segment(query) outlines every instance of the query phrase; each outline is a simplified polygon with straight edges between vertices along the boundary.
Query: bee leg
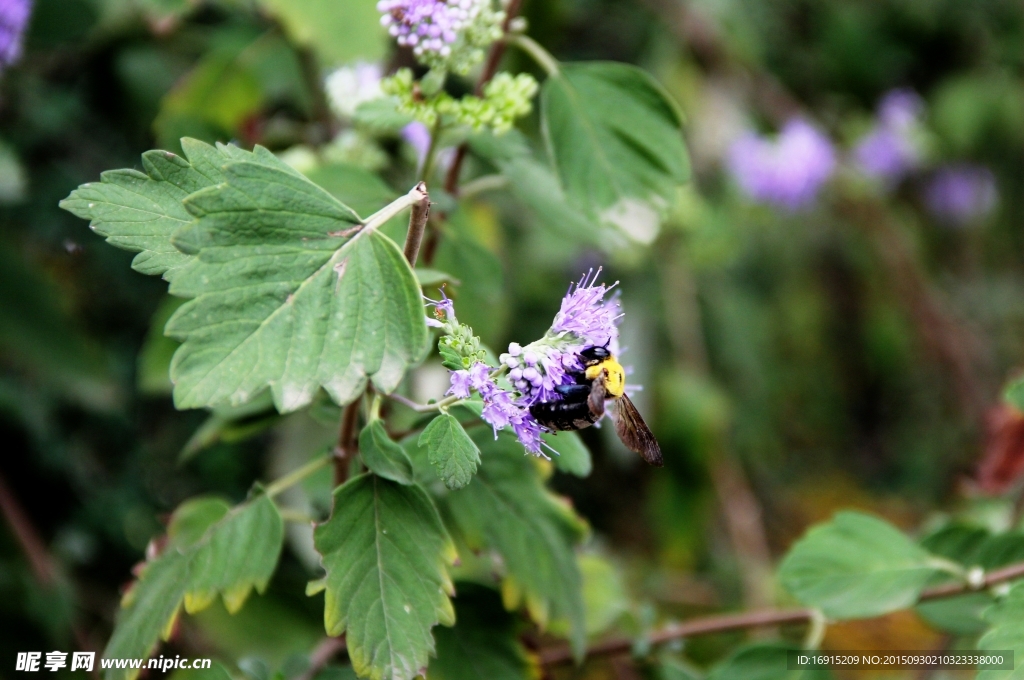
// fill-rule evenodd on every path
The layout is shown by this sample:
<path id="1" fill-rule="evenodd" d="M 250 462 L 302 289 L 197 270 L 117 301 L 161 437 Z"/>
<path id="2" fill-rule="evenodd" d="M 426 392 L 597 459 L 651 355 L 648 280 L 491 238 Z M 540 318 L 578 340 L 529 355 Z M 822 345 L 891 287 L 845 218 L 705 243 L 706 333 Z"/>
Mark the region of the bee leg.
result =
<path id="1" fill-rule="evenodd" d="M 592 382 L 588 399 L 588 406 L 591 413 L 595 417 L 594 422 L 598 420 L 604 415 L 605 407 L 605 401 L 607 397 L 607 393 L 605 387 L 605 379 L 607 376 L 607 371 L 602 371 L 601 375 Z"/>

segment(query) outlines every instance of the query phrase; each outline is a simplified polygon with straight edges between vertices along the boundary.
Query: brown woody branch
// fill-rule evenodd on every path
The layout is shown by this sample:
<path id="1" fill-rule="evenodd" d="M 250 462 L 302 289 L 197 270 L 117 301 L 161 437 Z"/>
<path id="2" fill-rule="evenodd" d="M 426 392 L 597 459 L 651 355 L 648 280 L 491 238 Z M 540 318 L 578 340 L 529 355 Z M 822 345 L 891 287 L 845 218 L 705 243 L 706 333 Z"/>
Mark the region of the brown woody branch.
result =
<path id="1" fill-rule="evenodd" d="M 806 608 L 772 610 L 716 615 L 698 618 L 678 624 L 668 626 L 651 634 L 648 639 L 651 644 L 659 644 L 674 640 L 709 634 L 777 625 L 809 622 L 813 615 L 813 610 Z M 1024 561 L 989 572 L 979 587 L 975 588 L 968 584 L 956 582 L 933 587 L 922 592 L 918 601 L 925 601 L 950 597 L 995 586 L 1024 576 Z M 632 649 L 635 640 L 625 637 L 613 637 L 596 644 L 587 649 L 587 657 L 616 655 L 627 653 Z M 557 646 L 540 652 L 540 660 L 543 665 L 557 665 L 571 661 L 573 657 L 569 646 Z"/>

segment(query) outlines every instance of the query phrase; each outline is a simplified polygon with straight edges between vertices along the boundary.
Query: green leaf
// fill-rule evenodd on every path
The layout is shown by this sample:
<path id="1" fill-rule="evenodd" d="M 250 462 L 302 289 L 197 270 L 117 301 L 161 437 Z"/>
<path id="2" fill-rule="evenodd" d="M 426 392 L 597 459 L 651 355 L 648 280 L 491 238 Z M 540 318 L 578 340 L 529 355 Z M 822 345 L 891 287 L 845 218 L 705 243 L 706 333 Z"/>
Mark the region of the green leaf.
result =
<path id="1" fill-rule="evenodd" d="M 588 554 L 580 556 L 579 563 L 583 581 L 583 593 L 586 616 L 586 629 L 588 636 L 595 636 L 605 632 L 628 610 L 630 604 L 621 576 L 615 566 L 609 561 L 597 555 Z"/>
<path id="2" fill-rule="evenodd" d="M 912 606 L 929 579 L 939 573 L 929 553 L 911 541 L 895 527 L 876 517 L 855 512 L 840 512 L 830 522 L 814 527 L 793 546 L 780 567 L 780 579 L 783 585 L 804 604 L 822 609 L 827 617 L 837 619 L 872 617 Z"/>
<path id="3" fill-rule="evenodd" d="M 102 654 L 102 658 L 145 658 L 149 656 L 160 638 L 167 639 L 172 631 L 187 587 L 188 571 L 188 557 L 176 551 L 171 551 L 145 565 L 139 575 L 137 582 L 132 585 L 123 598 L 121 604 L 122 608 L 112 636 Z M 130 680 L 138 675 L 138 669 L 111 669 L 106 672 L 107 680 Z"/>
<path id="4" fill-rule="evenodd" d="M 144 565 L 138 579 L 126 593 L 114 632 L 103 654 L 103 658 L 143 658 L 149 656 L 160 637 L 167 640 L 184 600 L 188 611 L 195 612 L 211 603 L 218 592 L 222 594 L 227 608 L 233 612 L 240 608 L 253 587 L 262 592 L 276 567 L 283 540 L 283 523 L 273 501 L 264 495 L 233 509 L 222 500 L 210 498 L 194 499 L 180 505 L 172 517 L 168 529 L 168 542 L 161 554 Z M 138 674 L 138 669 L 111 669 L 106 677 L 129 680 Z"/>
<path id="5" fill-rule="evenodd" d="M 994 650 L 1010 650 L 1014 652 L 1015 670 L 982 670 L 976 675 L 977 680 L 1024 680 L 1024 664 L 1020 662 L 1024 657 L 1024 583 L 1017 582 L 1003 600 L 986 611 L 984 617 L 992 627 L 979 639 L 978 646 L 979 651 Z"/>
<path id="6" fill-rule="evenodd" d="M 943 598 L 920 603 L 915 608 L 916 613 L 930 625 L 940 630 L 959 635 L 976 635 L 988 628 L 983 618 L 983 612 L 995 602 L 991 595 L 985 592 L 976 592 L 953 597 Z"/>
<path id="7" fill-rule="evenodd" d="M 516 620 L 503 609 L 500 597 L 492 590 L 468 583 L 459 583 L 459 595 L 456 599 L 456 625 L 451 628 L 439 628 L 436 632 L 437 655 L 430 663 L 427 675 L 428 680 L 529 680 L 539 676 L 536 660 L 530 656 L 518 641 Z"/>
<path id="8" fill-rule="evenodd" d="M 1004 400 L 1020 411 L 1024 411 L 1024 375 L 1012 381 L 1005 387 L 1003 396 Z"/>
<path id="9" fill-rule="evenodd" d="M 374 419 L 364 427 L 359 436 L 359 448 L 362 459 L 369 470 L 382 477 L 406 485 L 413 483 L 413 470 L 411 461 L 403 448 L 388 437 L 382 420 Z"/>
<path id="10" fill-rule="evenodd" d="M 127 169 L 102 172 L 100 183 L 83 184 L 60 203 L 60 207 L 90 222 L 90 227 L 115 246 L 140 253 L 133 260 L 132 267 L 143 274 L 162 275 L 169 280 L 191 258 L 171 245 L 171 234 L 193 220 L 182 202 L 188 195 L 221 182 L 223 177 L 220 167 L 236 153 L 249 154 L 234 147 L 219 145 L 215 148 L 193 139 L 183 139 L 184 159 L 168 151 L 150 150 L 142 155 L 143 172 Z"/>
<path id="11" fill-rule="evenodd" d="M 540 225 L 558 235 L 606 247 L 609 241 L 622 240 L 615 232 L 607 228 L 596 216 L 597 212 L 586 205 L 574 205 L 566 196 L 558 180 L 549 166 L 536 160 L 521 133 L 515 130 L 500 136 L 484 134 L 473 136 L 469 142 L 474 152 L 492 162 L 508 180 L 508 186 L 513 195 L 526 206 Z"/>
<path id="12" fill-rule="evenodd" d="M 486 461 L 469 485 L 446 496 L 443 501 L 469 546 L 475 549 L 493 549 L 501 555 L 506 571 L 502 587 L 506 607 L 515 607 L 524 601 L 532 617 L 544 628 L 550 622 L 560 632 L 568 633 L 575 653 L 582 656 L 586 641 L 585 618 L 580 571 L 573 549 L 587 533 L 586 525 L 563 500 L 553 495 L 545 488 L 533 459 L 524 455 L 521 447 L 514 437 L 502 432 L 496 441 L 489 429 L 480 428 L 472 437 Z"/>
<path id="13" fill-rule="evenodd" d="M 456 558 L 453 545 L 430 498 L 417 486 L 402 486 L 373 475 L 358 476 L 335 491 L 333 516 L 315 529 L 314 540 L 326 570 L 325 628 L 332 637 L 345 632 L 349 655 L 358 675 L 376 680 L 409 680 L 426 668 L 429 656 L 435 649 L 430 629 L 438 622 L 451 626 L 454 622 L 454 611 L 447 595 L 454 591 L 445 567 Z"/>
<path id="14" fill-rule="evenodd" d="M 556 433 L 543 433 L 542 438 L 547 446 L 554 450 L 557 454 L 552 457 L 554 464 L 560 471 L 584 478 L 590 475 L 593 466 L 590 451 L 583 442 L 578 433 L 570 431 Z"/>
<path id="15" fill-rule="evenodd" d="M 408 366 L 419 359 L 428 342 L 420 290 L 413 273 L 396 244 L 375 230 L 358 230 L 359 217 L 348 207 L 258 146 L 251 161 L 231 162 L 224 167 L 225 182 L 189 196 L 184 203 L 196 221 L 175 233 L 174 244 L 186 251 L 199 254 L 172 280 L 171 294 L 192 298 L 170 319 L 165 332 L 184 341 L 171 366 L 176 406 L 186 408 L 244 403 L 269 385 L 278 411 L 289 412 L 309 404 L 321 386 L 341 405 L 360 395 L 369 377 L 381 393 L 394 390 Z"/>
<path id="16" fill-rule="evenodd" d="M 429 461 L 437 472 L 440 478 L 449 489 L 459 489 L 469 484 L 480 463 L 480 450 L 455 417 L 447 413 L 442 413 L 428 424 L 419 437 L 418 444 L 427 448 Z"/>
<path id="17" fill-rule="evenodd" d="M 731 654 L 726 660 L 715 667 L 709 674 L 707 680 L 830 680 L 833 676 L 829 669 L 788 670 L 788 652 L 799 648 L 783 643 L 757 643 L 742 647 Z"/>
<path id="18" fill-rule="evenodd" d="M 226 608 L 230 613 L 238 612 L 253 589 L 263 593 L 276 567 L 284 538 L 283 521 L 273 501 L 267 495 L 263 495 L 225 515 L 216 526 L 196 547 L 189 564 L 189 586 L 185 594 L 185 609 L 191 614 L 208 607 L 219 593 L 222 597 Z"/>
<path id="19" fill-rule="evenodd" d="M 542 126 L 550 154 L 565 191 L 576 204 L 588 207 L 613 221 L 641 205 L 664 204 L 670 199 L 676 186 L 688 180 L 689 172 L 687 156 L 681 133 L 681 119 L 677 108 L 663 89 L 643 70 L 626 64 L 607 62 L 565 64 L 558 75 L 549 78 L 544 84 L 541 99 Z"/>
<path id="20" fill-rule="evenodd" d="M 325 64 L 331 66 L 357 60 L 373 61 L 386 56 L 387 34 L 381 27 L 374 0 L 348 0 L 342 3 L 335 0 L 260 0 L 260 3 L 276 14 L 292 39 L 301 44 L 314 47 Z"/>

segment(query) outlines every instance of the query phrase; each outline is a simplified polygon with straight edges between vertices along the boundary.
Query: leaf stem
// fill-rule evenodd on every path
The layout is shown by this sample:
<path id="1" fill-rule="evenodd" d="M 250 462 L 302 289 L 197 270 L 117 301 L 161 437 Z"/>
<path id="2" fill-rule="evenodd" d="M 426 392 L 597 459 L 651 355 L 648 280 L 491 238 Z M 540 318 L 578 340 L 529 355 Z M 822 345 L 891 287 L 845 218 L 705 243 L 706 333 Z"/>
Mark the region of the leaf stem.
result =
<path id="1" fill-rule="evenodd" d="M 817 610 L 806 608 L 766 610 L 725 614 L 696 618 L 655 631 L 648 636 L 649 643 L 656 644 L 702 635 L 786 624 L 813 623 Z M 633 647 L 634 639 L 627 637 L 614 637 L 598 643 L 587 650 L 586 656 L 611 656 L 629 653 Z M 978 590 L 967 583 L 953 582 L 925 589 L 918 598 L 918 602 L 946 598 Z M 1024 577 L 1024 561 L 988 572 L 981 587 L 989 588 Z M 573 660 L 572 650 L 567 644 L 540 651 L 540 661 L 543 666 L 559 665 Z"/>
<path id="2" fill-rule="evenodd" d="M 543 68 L 549 77 L 557 77 L 560 72 L 559 64 L 555 57 L 536 41 L 525 34 L 514 34 L 507 38 L 508 43 L 519 48 L 529 55 L 537 64 Z"/>
<path id="3" fill-rule="evenodd" d="M 460 189 L 460 198 L 468 198 L 484 192 L 504 188 L 509 182 L 508 178 L 500 174 L 483 175 L 464 184 Z"/>
<path id="4" fill-rule="evenodd" d="M 404 247 L 404 255 L 411 267 L 415 266 L 430 214 L 430 202 L 426 184 L 422 181 L 417 184 L 413 191 L 418 192 L 419 200 L 412 204 L 412 207 L 407 235 Z"/>
<path id="5" fill-rule="evenodd" d="M 331 460 L 331 456 L 321 456 L 279 478 L 265 487 L 265 491 L 266 495 L 272 498 L 294 485 L 302 481 L 320 469 L 328 465 Z"/>
<path id="6" fill-rule="evenodd" d="M 406 209 L 428 198 L 425 184 L 420 182 L 407 193 L 367 218 L 360 233 L 364 233 L 376 229 Z"/>
<path id="7" fill-rule="evenodd" d="M 420 413 L 427 413 L 440 410 L 445 410 L 449 407 L 455 405 L 464 400 L 455 396 L 451 396 L 430 404 L 419 404 L 399 394 L 389 394 L 389 398 L 400 403 L 414 411 Z"/>

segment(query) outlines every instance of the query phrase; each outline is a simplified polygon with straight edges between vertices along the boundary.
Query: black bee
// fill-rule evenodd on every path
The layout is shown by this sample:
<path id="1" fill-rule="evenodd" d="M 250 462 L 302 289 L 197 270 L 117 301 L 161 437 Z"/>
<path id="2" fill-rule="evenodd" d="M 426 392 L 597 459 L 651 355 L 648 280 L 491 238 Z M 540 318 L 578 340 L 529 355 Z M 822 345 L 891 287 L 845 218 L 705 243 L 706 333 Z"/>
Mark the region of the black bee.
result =
<path id="1" fill-rule="evenodd" d="M 605 347 L 589 347 L 578 354 L 585 370 L 568 373 L 575 380 L 575 384 L 564 385 L 554 388 L 563 398 L 559 401 L 534 403 L 530 408 L 530 412 L 541 425 L 553 431 L 579 430 L 591 426 L 604 415 L 606 399 L 612 399 L 616 407 L 614 417 L 616 432 L 625 446 L 637 453 L 648 463 L 659 467 L 663 465 L 663 457 L 658 443 L 634 405 L 624 392 L 625 373 L 623 368 Z"/>

